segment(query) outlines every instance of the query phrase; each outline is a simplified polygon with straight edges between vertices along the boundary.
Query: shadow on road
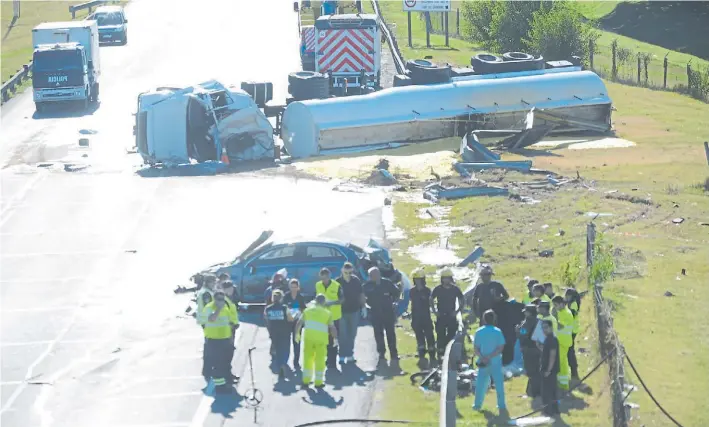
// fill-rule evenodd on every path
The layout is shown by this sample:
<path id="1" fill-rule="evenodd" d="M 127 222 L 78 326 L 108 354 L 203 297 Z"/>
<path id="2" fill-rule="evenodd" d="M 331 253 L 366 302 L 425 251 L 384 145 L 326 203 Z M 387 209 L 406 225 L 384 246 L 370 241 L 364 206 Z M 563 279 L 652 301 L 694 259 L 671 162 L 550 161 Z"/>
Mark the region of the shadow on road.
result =
<path id="1" fill-rule="evenodd" d="M 377 369 L 375 375 L 380 378 L 385 380 L 389 380 L 399 376 L 403 376 L 407 374 L 406 372 L 401 369 L 399 361 L 393 361 L 389 363 L 385 362 L 381 362 L 377 365 Z"/>
<path id="2" fill-rule="evenodd" d="M 308 395 L 307 397 L 302 397 L 302 400 L 307 403 L 317 406 L 321 406 L 326 407 L 331 409 L 335 409 L 340 406 L 344 403 L 344 398 L 340 396 L 339 400 L 335 400 L 335 398 L 323 389 L 317 389 L 307 388 L 306 391 Z"/>
<path id="3" fill-rule="evenodd" d="M 63 102 L 56 105 L 49 104 L 45 106 L 42 112 L 35 111 L 31 117 L 35 120 L 40 120 L 62 118 L 69 118 L 89 116 L 94 114 L 100 106 L 100 102 L 90 104 L 87 109 L 83 109 L 83 103 L 78 102 L 75 104 L 71 104 Z"/>
<path id="4" fill-rule="evenodd" d="M 355 385 L 359 386 L 363 386 L 375 379 L 374 374 L 375 373 L 363 371 L 360 367 L 355 364 L 345 364 L 341 371 L 334 369 L 328 370 L 328 374 L 326 377 L 326 383 L 332 385 L 335 390 L 342 390 L 343 388 Z"/>
<path id="5" fill-rule="evenodd" d="M 262 161 L 252 161 L 229 165 L 219 162 L 210 162 L 178 165 L 169 167 L 163 166 L 144 167 L 136 172 L 140 177 L 147 178 L 178 177 L 210 176 L 222 174 L 235 174 L 262 171 L 270 169 L 276 169 L 280 166 L 271 160 L 264 160 Z"/>
<path id="6" fill-rule="evenodd" d="M 231 393 L 227 394 L 217 394 L 214 401 L 211 406 L 212 413 L 220 414 L 225 418 L 233 418 L 232 414 L 241 406 L 242 396 L 238 394 L 236 390 L 232 387 Z"/>

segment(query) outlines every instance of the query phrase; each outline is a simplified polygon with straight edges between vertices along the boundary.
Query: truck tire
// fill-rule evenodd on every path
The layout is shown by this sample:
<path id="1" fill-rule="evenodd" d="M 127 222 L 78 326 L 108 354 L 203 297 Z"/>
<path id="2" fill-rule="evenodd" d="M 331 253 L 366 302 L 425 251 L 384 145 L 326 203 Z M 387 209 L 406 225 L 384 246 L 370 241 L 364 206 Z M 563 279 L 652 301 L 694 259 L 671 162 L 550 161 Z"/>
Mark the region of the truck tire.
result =
<path id="1" fill-rule="evenodd" d="M 451 74 L 451 68 L 448 66 L 439 66 L 436 64 L 426 60 L 408 60 L 406 66 L 409 71 L 412 83 L 416 85 L 434 84 L 441 83 L 446 83 L 450 82 Z"/>
<path id="2" fill-rule="evenodd" d="M 507 52 L 502 55 L 503 61 L 527 61 L 534 60 L 534 56 L 530 54 L 522 52 Z"/>
<path id="3" fill-rule="evenodd" d="M 289 74 L 289 85 L 288 90 L 295 100 L 320 99 L 324 99 L 329 97 L 330 93 L 330 83 L 329 78 L 322 74 L 308 71 L 302 71 Z"/>
<path id="4" fill-rule="evenodd" d="M 498 56 L 491 54 L 485 53 L 477 54 L 471 57 L 471 64 L 473 68 L 476 72 L 476 74 L 490 74 L 494 68 L 495 64 L 502 63 L 503 59 Z"/>
<path id="5" fill-rule="evenodd" d="M 41 102 L 35 102 L 35 109 L 37 113 L 42 113 L 45 109 L 45 104 Z"/>
<path id="6" fill-rule="evenodd" d="M 97 83 L 95 84 L 94 84 L 91 91 L 90 100 L 91 103 L 98 103 L 99 97 L 99 84 Z"/>

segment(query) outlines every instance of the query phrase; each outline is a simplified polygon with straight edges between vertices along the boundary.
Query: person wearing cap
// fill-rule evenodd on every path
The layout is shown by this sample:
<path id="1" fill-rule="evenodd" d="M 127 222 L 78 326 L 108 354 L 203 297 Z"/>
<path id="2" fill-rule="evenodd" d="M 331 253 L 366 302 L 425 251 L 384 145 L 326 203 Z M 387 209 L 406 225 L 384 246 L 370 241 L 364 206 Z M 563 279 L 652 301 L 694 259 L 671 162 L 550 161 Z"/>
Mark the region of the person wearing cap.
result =
<path id="1" fill-rule="evenodd" d="M 480 321 L 482 326 L 482 314 L 488 310 L 493 308 L 494 303 L 499 300 L 509 300 L 509 294 L 502 284 L 496 281 L 491 281 L 494 274 L 492 267 L 488 264 L 483 264 L 480 273 L 481 282 L 475 286 L 472 297 L 473 311 Z"/>
<path id="2" fill-rule="evenodd" d="M 329 268 L 323 267 L 320 271 L 319 275 L 321 280 L 316 283 L 315 288 L 316 294 L 323 294 L 327 300 L 325 306 L 332 314 L 334 325 L 337 330 L 339 335 L 340 320 L 342 316 L 342 304 L 344 301 L 344 296 L 341 284 L 335 280 L 331 280 L 331 274 Z M 331 337 L 327 350 L 327 367 L 334 369 L 337 367 L 338 346 Z"/>
<path id="3" fill-rule="evenodd" d="M 295 321 L 292 323 L 291 334 L 291 340 L 293 348 L 293 367 L 296 371 L 300 370 L 300 355 L 301 351 L 300 344 L 296 342 L 296 329 L 297 321 L 300 317 L 306 308 L 306 303 L 304 298 L 300 291 L 300 284 L 297 278 L 291 278 L 289 285 L 289 292 L 283 297 L 283 302 L 289 309 Z"/>
<path id="4" fill-rule="evenodd" d="M 197 311 L 196 312 L 196 320 L 204 329 L 204 325 L 201 319 L 200 315 L 204 309 L 205 306 L 213 301 L 213 297 L 216 283 L 216 276 L 211 275 L 200 276 L 201 287 L 196 294 Z M 210 378 L 208 362 L 207 358 L 203 358 L 202 376 L 206 379 Z M 207 354 L 207 339 L 205 335 L 203 346 L 203 354 Z"/>
<path id="5" fill-rule="evenodd" d="M 568 352 L 573 343 L 572 334 L 574 320 L 573 315 L 566 305 L 566 301 L 561 295 L 557 295 L 552 300 L 556 314 L 557 324 L 557 336 L 559 348 L 559 370 L 558 377 L 559 387 L 563 390 L 569 390 L 571 372 L 568 360 Z"/>
<path id="6" fill-rule="evenodd" d="M 315 299 L 315 305 L 306 308 L 296 325 L 296 342 L 300 344 L 302 331 L 303 347 L 303 361 L 302 382 L 304 387 L 309 387 L 314 375 L 314 381 L 316 389 L 324 387 L 325 370 L 328 344 L 331 338 L 337 345 L 337 332 L 331 311 L 326 307 L 327 299 L 324 294 L 318 294 Z"/>
<path id="7" fill-rule="evenodd" d="M 383 363 L 386 359 L 386 351 L 388 347 L 391 360 L 395 362 L 399 360 L 396 337 L 395 323 L 397 316 L 397 309 L 401 291 L 393 282 L 386 278 L 381 277 L 381 273 L 378 267 L 371 267 L 368 271 L 368 279 L 364 286 L 365 301 L 369 308 L 369 315 L 373 330 L 380 363 Z M 385 332 L 386 334 L 386 346 L 385 343 Z"/>
<path id="8" fill-rule="evenodd" d="M 346 261 L 341 270 L 341 275 L 334 280 L 341 285 L 344 301 L 342 304 L 342 315 L 339 326 L 339 360 L 340 364 L 351 363 L 355 363 L 354 352 L 354 347 L 358 328 L 364 305 L 364 295 L 362 289 L 362 283 L 359 277 L 354 274 L 354 267 L 352 263 Z"/>
<path id="9" fill-rule="evenodd" d="M 572 329 L 572 344 L 568 352 L 568 360 L 571 373 L 571 379 L 579 381 L 578 368 L 578 364 L 575 352 L 575 340 L 580 328 L 579 315 L 581 298 L 578 292 L 573 288 L 568 288 L 565 292 L 565 300 L 569 309 L 574 317 L 574 321 Z"/>
<path id="10" fill-rule="evenodd" d="M 290 311 L 287 306 L 282 303 L 283 293 L 280 289 L 273 290 L 272 303 L 265 308 L 264 312 L 264 316 L 275 351 L 273 361 L 278 370 L 279 379 L 283 379 L 287 373 L 287 365 L 290 354 L 291 333 L 293 318 Z"/>
<path id="11" fill-rule="evenodd" d="M 225 293 L 225 302 L 233 312 L 238 312 L 238 307 L 234 301 L 234 296 L 235 292 L 232 280 L 223 280 L 216 288 L 220 290 Z M 236 328 L 233 328 L 232 333 L 232 344 L 230 347 L 230 353 L 227 357 L 231 366 L 235 350 L 235 336 Z M 238 380 L 238 378 L 232 374 L 230 368 L 230 375 L 233 380 Z"/>
<path id="12" fill-rule="evenodd" d="M 199 316 L 200 322 L 203 326 L 206 343 L 204 357 L 207 367 L 207 373 L 216 387 L 217 392 L 223 393 L 228 391 L 228 382 L 231 382 L 230 363 L 228 356 L 233 345 L 232 337 L 233 329 L 239 327 L 238 313 L 226 303 L 226 296 L 223 291 L 219 290 L 214 293 L 214 300 L 205 306 Z"/>
<path id="13" fill-rule="evenodd" d="M 452 269 L 448 268 L 444 268 L 440 274 L 440 285 L 436 286 L 431 293 L 430 303 L 433 313 L 437 316 L 436 325 L 436 332 L 438 348 L 438 356 L 442 357 L 448 342 L 454 338 L 458 327 L 457 315 L 462 312 L 465 305 L 464 295 L 458 286 L 455 285 Z"/>
<path id="14" fill-rule="evenodd" d="M 287 270 L 283 268 L 274 273 L 266 288 L 264 292 L 264 298 L 266 305 L 272 304 L 272 295 L 273 291 L 277 289 L 282 291 L 284 294 L 288 292 L 288 286 L 289 282 L 287 278 Z"/>
<path id="15" fill-rule="evenodd" d="M 491 379 L 494 383 L 497 396 L 497 405 L 500 412 L 506 411 L 505 395 L 504 390 L 504 378 L 502 370 L 502 352 L 505 345 L 505 338 L 501 331 L 495 326 L 496 322 L 496 316 L 492 310 L 488 310 L 482 315 L 484 325 L 477 329 L 474 336 L 474 340 L 475 354 L 478 358 L 475 363 L 478 368 L 478 372 L 476 380 L 475 394 L 473 410 L 480 411 Z"/>
<path id="16" fill-rule="evenodd" d="M 533 289 L 534 286 L 540 282 L 538 280 L 527 277 L 526 276 L 527 285 L 527 289 L 528 291 L 522 301 L 522 303 L 526 305 L 531 303 L 534 298 Z"/>
<path id="17" fill-rule="evenodd" d="M 411 326 L 415 333 L 419 358 L 424 359 L 427 351 L 432 362 L 436 360 L 436 347 L 434 337 L 430 303 L 431 289 L 426 286 L 426 276 L 423 268 L 419 267 L 414 270 L 411 275 L 414 287 L 410 291 L 411 319 Z"/>
<path id="18" fill-rule="evenodd" d="M 541 388 L 540 360 L 541 354 L 536 344 L 532 339 L 533 334 L 539 321 L 537 318 L 537 307 L 533 304 L 527 304 L 523 310 L 525 318 L 521 324 L 517 327 L 517 331 L 522 352 L 525 372 L 528 377 L 528 381 L 526 389 L 526 395 L 532 398 L 539 396 Z"/>

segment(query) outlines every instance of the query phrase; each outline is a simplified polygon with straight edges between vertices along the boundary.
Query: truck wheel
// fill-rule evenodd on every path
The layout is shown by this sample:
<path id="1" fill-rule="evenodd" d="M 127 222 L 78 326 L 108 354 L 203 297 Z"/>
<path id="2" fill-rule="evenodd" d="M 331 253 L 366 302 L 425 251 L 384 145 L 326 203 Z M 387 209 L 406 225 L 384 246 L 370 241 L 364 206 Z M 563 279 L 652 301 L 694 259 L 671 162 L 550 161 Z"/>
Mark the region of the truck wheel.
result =
<path id="1" fill-rule="evenodd" d="M 534 59 L 534 56 L 530 54 L 522 52 L 507 52 L 502 55 L 503 61 L 529 61 Z"/>
<path id="2" fill-rule="evenodd" d="M 123 37 L 120 43 L 120 45 L 124 46 L 125 45 L 126 45 L 128 40 L 127 37 L 127 33 L 128 32 L 124 33 Z"/>
<path id="3" fill-rule="evenodd" d="M 35 108 L 37 113 L 42 113 L 45 109 L 45 104 L 41 102 L 35 102 Z"/>
<path id="4" fill-rule="evenodd" d="M 329 97 L 330 91 L 329 83 L 329 78 L 322 74 L 308 71 L 301 71 L 289 74 L 288 81 L 289 79 L 289 92 L 296 100 L 317 99 L 323 99 Z"/>
<path id="5" fill-rule="evenodd" d="M 495 55 L 484 53 L 480 54 L 477 54 L 471 57 L 471 64 L 473 68 L 476 72 L 476 74 L 488 74 L 492 73 L 495 66 L 495 64 L 502 63 L 503 59 Z"/>
<path id="6" fill-rule="evenodd" d="M 428 84 L 445 83 L 450 82 L 451 75 L 449 66 L 439 66 L 436 64 L 426 60 L 408 60 L 406 66 L 410 73 L 411 80 L 413 84 Z"/>

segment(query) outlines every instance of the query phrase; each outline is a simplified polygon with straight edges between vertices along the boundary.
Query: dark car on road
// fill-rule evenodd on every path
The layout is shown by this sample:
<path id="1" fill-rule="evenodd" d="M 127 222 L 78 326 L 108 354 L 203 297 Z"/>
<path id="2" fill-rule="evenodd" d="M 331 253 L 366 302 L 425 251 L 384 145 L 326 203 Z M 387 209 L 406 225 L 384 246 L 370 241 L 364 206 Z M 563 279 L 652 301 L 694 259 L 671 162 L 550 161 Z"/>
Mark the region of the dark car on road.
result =
<path id="1" fill-rule="evenodd" d="M 383 276 L 400 285 L 404 293 L 404 298 L 408 300 L 408 279 L 394 268 L 388 251 L 373 240 L 364 248 L 349 243 L 326 239 L 313 239 L 269 240 L 274 232 L 266 231 L 233 261 L 215 265 L 192 277 L 194 281 L 204 274 L 220 274 L 224 272 L 229 274 L 239 294 L 241 303 L 263 303 L 265 290 L 269 281 L 277 271 L 286 268 L 289 278 L 298 278 L 301 284 L 301 291 L 307 300 L 313 298 L 315 285 L 319 278 L 319 270 L 326 266 L 331 272 L 333 278 L 338 276 L 344 263 L 348 261 L 353 264 L 360 278 L 366 281 L 368 268 L 375 266 L 379 268 Z"/>
<path id="2" fill-rule="evenodd" d="M 99 41 L 101 44 L 110 43 L 118 43 L 122 45 L 126 45 L 128 40 L 127 33 L 127 25 L 128 21 L 125 16 L 122 6 L 102 6 L 97 8 L 95 12 L 89 15 L 85 20 L 96 20 L 99 33 Z"/>

